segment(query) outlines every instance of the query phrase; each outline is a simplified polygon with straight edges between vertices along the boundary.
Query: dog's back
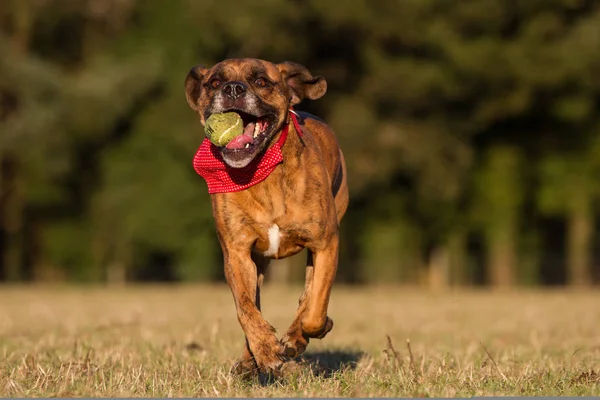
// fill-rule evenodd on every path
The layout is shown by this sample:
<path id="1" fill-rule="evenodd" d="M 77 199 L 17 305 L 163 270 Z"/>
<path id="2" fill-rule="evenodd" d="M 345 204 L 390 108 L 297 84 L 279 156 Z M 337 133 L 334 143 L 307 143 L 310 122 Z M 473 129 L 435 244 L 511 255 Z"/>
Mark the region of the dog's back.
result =
<path id="1" fill-rule="evenodd" d="M 300 118 L 300 124 L 305 126 L 315 138 L 316 144 L 320 151 L 324 153 L 322 160 L 325 164 L 331 183 L 331 188 L 335 201 L 339 224 L 347 208 L 349 196 L 346 178 L 346 165 L 342 150 L 339 147 L 337 138 L 333 130 L 328 126 L 324 120 L 312 114 L 302 111 L 296 112 Z"/>

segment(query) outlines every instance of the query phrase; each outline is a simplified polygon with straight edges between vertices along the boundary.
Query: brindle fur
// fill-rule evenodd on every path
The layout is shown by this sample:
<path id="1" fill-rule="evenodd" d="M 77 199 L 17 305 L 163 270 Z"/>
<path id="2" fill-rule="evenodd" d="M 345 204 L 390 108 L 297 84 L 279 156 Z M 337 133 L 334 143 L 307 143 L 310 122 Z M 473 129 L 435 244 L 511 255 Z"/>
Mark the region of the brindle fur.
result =
<path id="1" fill-rule="evenodd" d="M 258 59 L 229 59 L 207 69 L 199 66 L 192 68 L 186 80 L 186 96 L 191 108 L 198 112 L 202 125 L 211 113 L 220 112 L 231 107 L 243 110 L 252 108 L 261 112 L 274 114 L 275 127 L 263 147 L 274 145 L 284 124 L 289 124 L 288 138 L 282 150 L 284 161 L 262 182 L 243 191 L 211 195 L 213 213 L 218 237 L 223 251 L 225 275 L 235 301 L 238 319 L 246 337 L 246 343 L 241 361 L 237 364 L 236 371 L 242 373 L 259 370 L 270 372 L 278 371 L 287 358 L 297 356 L 305 350 L 310 338 L 322 338 L 333 328 L 333 322 L 327 315 L 328 301 L 338 262 L 339 224 L 348 206 L 348 191 L 344 158 L 334 133 L 323 121 L 304 112 L 299 116 L 303 137 L 301 139 L 289 119 L 288 109 L 305 98 L 318 99 L 326 93 L 326 81 L 320 77 L 313 77 L 304 66 L 288 62 L 277 65 Z M 280 231 L 279 251 L 271 257 L 278 259 L 296 254 L 304 248 L 308 249 L 305 285 L 294 320 L 281 340 L 277 339 L 274 328 L 262 317 L 260 310 L 260 288 L 269 260 L 263 255 L 269 247 L 268 230 L 276 223 Z M 229 99 L 223 95 L 222 85 L 233 81 L 242 83 L 248 88 L 243 99 Z M 262 88 L 254 84 L 260 76 L 268 78 L 270 87 Z M 210 84 L 216 77 L 223 84 L 218 88 L 213 88 Z"/>

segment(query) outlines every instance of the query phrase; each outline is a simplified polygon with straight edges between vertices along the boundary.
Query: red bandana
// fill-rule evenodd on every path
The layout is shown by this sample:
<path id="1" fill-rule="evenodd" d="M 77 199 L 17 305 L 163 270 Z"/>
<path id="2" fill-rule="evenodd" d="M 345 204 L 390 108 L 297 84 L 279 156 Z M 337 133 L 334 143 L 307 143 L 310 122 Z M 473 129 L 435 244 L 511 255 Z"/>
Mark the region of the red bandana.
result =
<path id="1" fill-rule="evenodd" d="M 193 164 L 195 171 L 207 182 L 209 194 L 224 193 L 241 191 L 259 183 L 266 179 L 270 174 L 279 164 L 283 162 L 283 158 L 281 149 L 285 143 L 289 129 L 289 123 L 281 130 L 281 135 L 278 141 L 262 155 L 258 155 L 250 164 L 243 168 L 233 168 L 225 163 L 217 147 L 205 138 L 199 148 L 193 160 Z M 297 132 L 300 137 L 303 135 L 294 112 L 290 110 L 291 119 Z"/>

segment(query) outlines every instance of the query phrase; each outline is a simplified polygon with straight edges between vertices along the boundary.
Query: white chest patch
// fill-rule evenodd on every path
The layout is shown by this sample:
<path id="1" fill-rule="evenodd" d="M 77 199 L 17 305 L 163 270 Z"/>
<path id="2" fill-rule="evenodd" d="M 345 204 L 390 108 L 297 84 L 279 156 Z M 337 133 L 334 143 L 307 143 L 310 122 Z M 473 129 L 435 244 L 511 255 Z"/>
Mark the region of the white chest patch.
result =
<path id="1" fill-rule="evenodd" d="M 277 224 L 273 224 L 268 230 L 268 234 L 269 246 L 268 250 L 264 254 L 264 256 L 275 256 L 278 252 L 280 241 L 280 233 L 279 228 Z"/>

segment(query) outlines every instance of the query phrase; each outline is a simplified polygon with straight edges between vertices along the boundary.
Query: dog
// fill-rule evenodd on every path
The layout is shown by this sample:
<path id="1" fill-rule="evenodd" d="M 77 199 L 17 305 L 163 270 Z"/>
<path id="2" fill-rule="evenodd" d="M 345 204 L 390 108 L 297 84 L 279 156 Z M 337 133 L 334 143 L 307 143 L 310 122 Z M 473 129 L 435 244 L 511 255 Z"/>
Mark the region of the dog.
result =
<path id="1" fill-rule="evenodd" d="M 188 104 L 199 116 L 202 126 L 213 113 L 237 112 L 244 122 L 244 133 L 224 147 L 213 146 L 205 139 L 194 160 L 195 169 L 208 183 L 216 232 L 223 252 L 225 277 L 233 295 L 238 319 L 246 339 L 242 357 L 232 371 L 243 374 L 257 371 L 277 373 L 285 362 L 303 353 L 311 338 L 323 338 L 334 326 L 327 314 L 329 299 L 338 264 L 339 226 L 349 202 L 345 160 L 334 133 L 322 120 L 308 113 L 294 111 L 293 107 L 305 99 L 317 100 L 327 92 L 327 83 L 323 77 L 312 75 L 306 67 L 290 61 L 277 64 L 257 59 L 226 59 L 210 68 L 194 66 L 185 79 L 185 93 Z M 305 286 L 293 321 L 281 340 L 277 339 L 274 328 L 262 317 L 260 309 L 260 287 L 270 259 L 279 259 L 295 255 L 306 247 L 307 251 Z"/>

